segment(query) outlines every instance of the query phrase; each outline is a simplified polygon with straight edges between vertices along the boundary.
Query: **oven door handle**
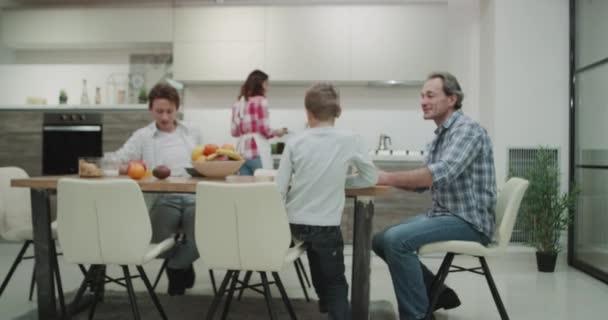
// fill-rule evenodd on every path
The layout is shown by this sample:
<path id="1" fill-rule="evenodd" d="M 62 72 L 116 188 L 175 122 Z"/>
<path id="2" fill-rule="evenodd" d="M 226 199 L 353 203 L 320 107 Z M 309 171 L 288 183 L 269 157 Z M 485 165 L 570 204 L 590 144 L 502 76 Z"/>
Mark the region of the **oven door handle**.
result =
<path id="1" fill-rule="evenodd" d="M 101 126 L 91 125 L 93 126 L 87 126 L 80 125 L 76 126 L 45 126 L 43 127 L 43 131 L 61 131 L 66 132 L 64 131 L 73 132 L 100 132 L 101 130 Z"/>

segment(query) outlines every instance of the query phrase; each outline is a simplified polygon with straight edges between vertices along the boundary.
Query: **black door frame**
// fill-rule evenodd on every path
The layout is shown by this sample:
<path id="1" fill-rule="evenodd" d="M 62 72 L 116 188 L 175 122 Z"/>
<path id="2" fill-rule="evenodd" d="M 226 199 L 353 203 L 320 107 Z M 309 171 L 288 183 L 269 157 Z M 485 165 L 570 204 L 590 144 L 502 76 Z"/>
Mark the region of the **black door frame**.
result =
<path id="1" fill-rule="evenodd" d="M 608 170 L 608 166 L 592 166 L 578 165 L 575 163 L 576 137 L 576 87 L 575 85 L 576 75 L 603 65 L 608 64 L 608 57 L 576 69 L 576 8 L 577 0 L 570 0 L 570 8 L 569 13 L 570 17 L 569 28 L 569 68 L 570 72 L 569 87 L 569 108 L 570 112 L 569 119 L 569 143 L 570 149 L 569 160 L 570 164 L 569 173 L 569 178 L 571 186 L 576 181 L 575 174 L 576 169 L 587 169 Z M 576 259 L 575 248 L 575 238 L 576 234 L 575 221 L 569 225 L 568 232 L 568 261 L 569 265 L 582 271 L 608 284 L 608 272 L 597 268 L 583 261 Z M 577 213 L 575 208 L 575 214 Z"/>

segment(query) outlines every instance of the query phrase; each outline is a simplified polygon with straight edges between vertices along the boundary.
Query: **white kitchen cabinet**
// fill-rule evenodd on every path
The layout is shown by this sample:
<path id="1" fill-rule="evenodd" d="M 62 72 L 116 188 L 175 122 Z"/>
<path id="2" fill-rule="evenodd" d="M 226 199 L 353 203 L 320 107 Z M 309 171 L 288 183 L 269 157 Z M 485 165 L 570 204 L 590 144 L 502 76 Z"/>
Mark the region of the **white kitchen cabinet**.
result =
<path id="1" fill-rule="evenodd" d="M 171 43 L 173 35 L 173 14 L 171 8 L 83 8 L 73 9 L 63 8 L 61 9 L 24 9 L 6 10 L 2 12 L 2 33 L 3 41 L 10 47 L 20 49 L 88 48 L 114 48 L 146 46 Z"/>
<path id="2" fill-rule="evenodd" d="M 181 81 L 243 81 L 249 72 L 257 68 L 264 69 L 264 7 L 206 7 L 192 8 L 177 8 L 175 12 L 175 40 L 173 48 L 174 58 L 174 78 Z"/>
<path id="3" fill-rule="evenodd" d="M 329 5 L 252 7 L 248 6 L 181 8 L 175 9 L 174 76 L 179 81 L 243 81 L 248 73 L 255 68 L 261 68 L 269 74 L 272 81 L 326 81 L 423 80 L 431 70 L 442 70 L 448 68 L 448 8 L 446 3 L 424 4 L 392 5 Z"/>
<path id="4" fill-rule="evenodd" d="M 350 49 L 350 6 L 313 6 L 311 7 L 268 7 L 266 11 L 265 64 L 268 72 L 273 80 L 350 80 L 350 68 L 351 64 Z"/>
<path id="5" fill-rule="evenodd" d="M 230 41 L 264 41 L 264 23 L 265 11 L 264 7 L 246 7 L 234 6 L 232 7 L 188 7 L 175 9 L 175 32 L 174 41 L 179 43 L 184 42 Z"/>
<path id="6" fill-rule="evenodd" d="M 206 41 L 204 42 L 176 42 L 173 47 L 174 61 L 173 71 L 175 79 L 181 81 L 244 81 L 250 71 L 257 68 L 264 69 L 264 43 L 260 41 Z"/>
<path id="7" fill-rule="evenodd" d="M 448 66 L 449 44 L 448 15 L 447 4 L 413 4 L 411 5 L 353 6 L 351 10 L 352 31 L 351 35 L 352 43 L 351 49 L 352 59 L 352 80 L 416 80 L 425 79 L 429 72 L 435 70 L 445 70 Z"/>

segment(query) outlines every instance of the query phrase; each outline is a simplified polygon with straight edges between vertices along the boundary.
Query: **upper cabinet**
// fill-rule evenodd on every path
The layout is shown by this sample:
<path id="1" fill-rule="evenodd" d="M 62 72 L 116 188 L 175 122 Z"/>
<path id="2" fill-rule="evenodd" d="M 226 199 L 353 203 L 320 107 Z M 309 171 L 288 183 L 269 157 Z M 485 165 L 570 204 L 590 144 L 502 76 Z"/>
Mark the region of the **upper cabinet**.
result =
<path id="1" fill-rule="evenodd" d="M 433 4 L 417 5 L 413 4 L 402 6 L 359 6 L 351 8 L 351 38 L 352 80 L 418 80 L 425 79 L 428 73 L 435 70 L 443 70 L 448 67 L 448 10 L 446 5 L 440 4 Z"/>
<path id="2" fill-rule="evenodd" d="M 250 6 L 179 8 L 175 10 L 174 78 L 184 81 L 243 81 L 248 73 L 255 68 L 260 68 L 269 73 L 272 81 L 313 81 L 318 80 L 339 81 L 422 80 L 431 71 L 447 68 L 448 61 L 448 8 L 446 3 L 413 3 L 404 5 L 323 5 L 301 6 Z"/>
<path id="3" fill-rule="evenodd" d="M 265 55 L 265 62 L 266 68 L 272 80 L 298 80 L 302 81 L 317 80 L 351 80 L 351 35 L 350 6 L 313 6 L 296 8 L 292 7 L 270 7 L 266 10 Z"/>
<path id="4" fill-rule="evenodd" d="M 20 49 L 86 48 L 114 48 L 148 46 L 162 44 L 170 44 L 173 40 L 173 15 L 172 8 L 98 8 L 66 9 L 24 9 L 6 10 L 2 12 L 2 36 L 5 43 L 10 47 Z"/>
<path id="5" fill-rule="evenodd" d="M 174 63 L 174 78 L 183 81 L 228 81 L 243 80 L 251 70 L 258 68 L 264 69 L 264 51 L 265 47 L 264 38 L 264 21 L 265 13 L 263 7 L 203 7 L 201 8 L 179 8 L 175 10 L 175 40 L 173 45 Z"/>

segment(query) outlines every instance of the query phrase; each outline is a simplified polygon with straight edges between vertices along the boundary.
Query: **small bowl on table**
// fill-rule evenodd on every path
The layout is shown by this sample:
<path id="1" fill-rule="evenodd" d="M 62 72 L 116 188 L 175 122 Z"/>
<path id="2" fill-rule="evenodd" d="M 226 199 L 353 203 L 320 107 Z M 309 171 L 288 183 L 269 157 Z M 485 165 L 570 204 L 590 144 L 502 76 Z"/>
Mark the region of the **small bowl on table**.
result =
<path id="1" fill-rule="evenodd" d="M 243 160 L 224 160 L 220 161 L 212 161 L 196 162 L 196 161 L 192 163 L 194 169 L 201 175 L 205 177 L 214 178 L 224 178 L 229 175 L 237 173 L 245 161 Z"/>

